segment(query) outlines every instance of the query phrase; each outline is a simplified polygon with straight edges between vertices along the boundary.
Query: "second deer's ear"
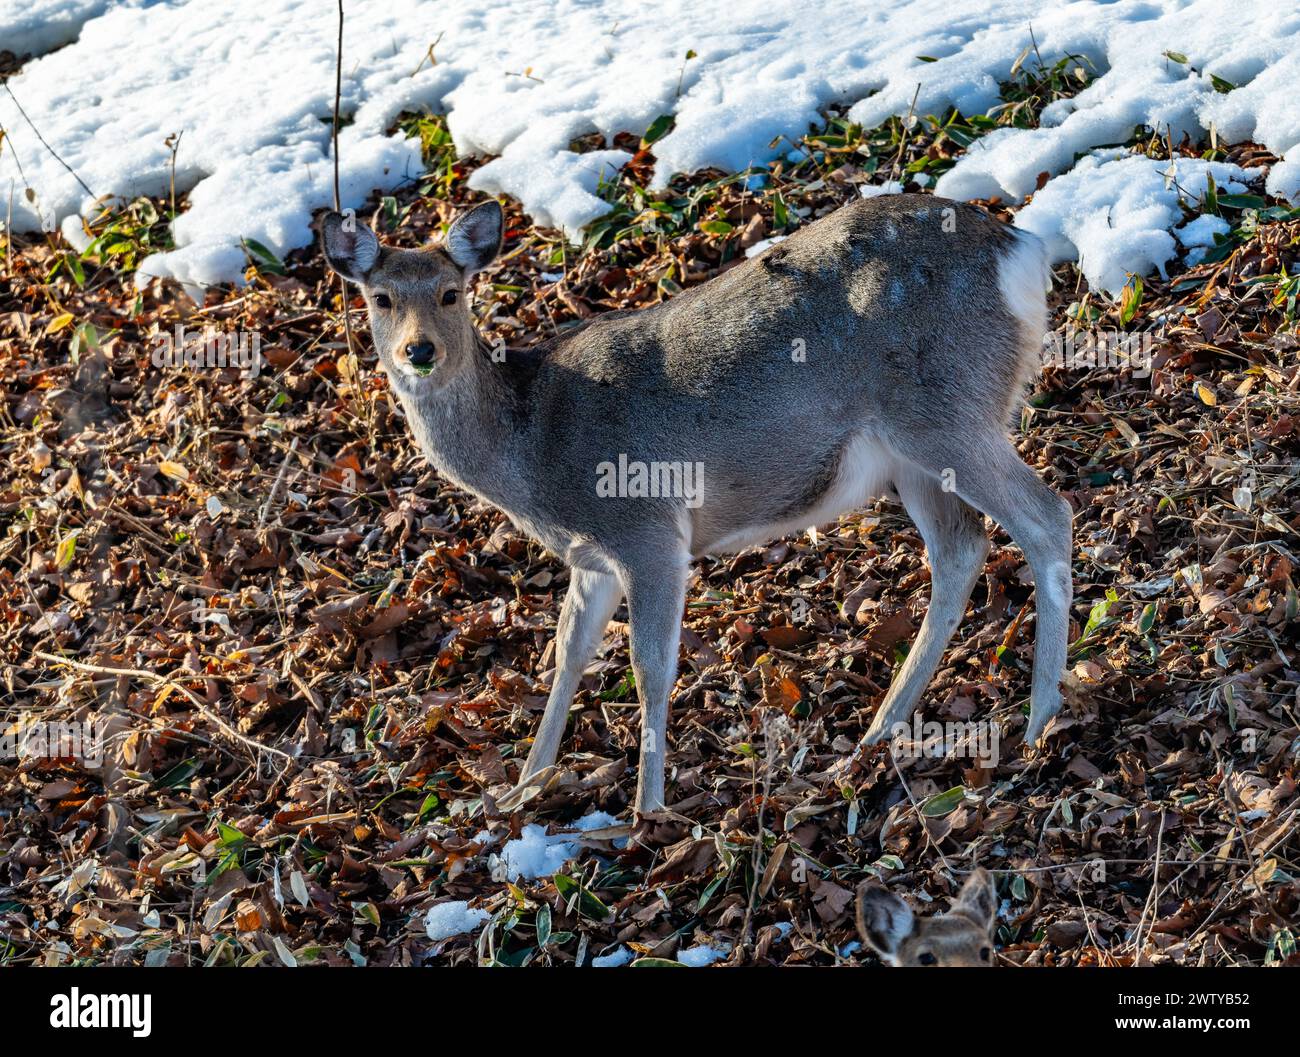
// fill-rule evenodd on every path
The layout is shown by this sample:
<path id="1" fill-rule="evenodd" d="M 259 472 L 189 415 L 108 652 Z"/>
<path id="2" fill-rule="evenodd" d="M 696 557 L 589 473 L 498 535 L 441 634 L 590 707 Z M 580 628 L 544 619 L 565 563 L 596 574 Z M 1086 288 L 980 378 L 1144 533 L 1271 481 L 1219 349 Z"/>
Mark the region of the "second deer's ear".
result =
<path id="1" fill-rule="evenodd" d="M 973 921 L 991 934 L 996 920 L 997 902 L 996 891 L 990 875 L 981 868 L 977 868 L 967 879 L 951 909 L 951 913 L 959 914 Z"/>
<path id="2" fill-rule="evenodd" d="M 328 265 L 347 280 L 362 284 L 378 260 L 380 248 L 376 235 L 350 211 L 346 216 L 332 211 L 324 215 L 319 225 L 323 251 Z"/>
<path id="3" fill-rule="evenodd" d="M 896 957 L 899 946 L 913 931 L 914 917 L 910 907 L 900 898 L 884 889 L 865 881 L 859 888 L 857 894 L 857 926 L 862 939 L 883 958 L 891 961 Z"/>
<path id="4" fill-rule="evenodd" d="M 448 230 L 445 243 L 445 250 L 454 263 L 468 274 L 480 270 L 492 261 L 500 251 L 504 227 L 504 215 L 500 206 L 495 200 L 483 203 L 458 217 Z"/>

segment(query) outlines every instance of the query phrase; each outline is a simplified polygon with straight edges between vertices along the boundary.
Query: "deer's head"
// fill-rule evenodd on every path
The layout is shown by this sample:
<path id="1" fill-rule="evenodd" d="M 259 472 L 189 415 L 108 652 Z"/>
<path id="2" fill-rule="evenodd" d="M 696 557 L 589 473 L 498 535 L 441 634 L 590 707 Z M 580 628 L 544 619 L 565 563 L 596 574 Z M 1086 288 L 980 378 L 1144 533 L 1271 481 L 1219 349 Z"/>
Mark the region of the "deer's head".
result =
<path id="1" fill-rule="evenodd" d="M 382 247 L 374 232 L 352 214 L 327 213 L 320 222 L 321 243 L 329 267 L 359 287 L 367 304 L 373 342 L 385 371 L 399 394 L 413 396 L 438 391 L 474 367 L 474 358 L 482 356 L 466 299 L 468 278 L 493 260 L 500 250 L 503 234 L 503 212 L 497 203 L 489 200 L 461 215 L 450 227 L 442 243 L 426 249 L 401 250 Z"/>
<path id="2" fill-rule="evenodd" d="M 887 963 L 897 966 L 987 966 L 993 963 L 992 935 L 996 917 L 996 893 L 990 877 L 984 870 L 978 869 L 970 875 L 948 913 L 925 918 L 917 917 L 901 898 L 870 882 L 859 887 L 857 898 L 857 926 L 862 939 Z"/>

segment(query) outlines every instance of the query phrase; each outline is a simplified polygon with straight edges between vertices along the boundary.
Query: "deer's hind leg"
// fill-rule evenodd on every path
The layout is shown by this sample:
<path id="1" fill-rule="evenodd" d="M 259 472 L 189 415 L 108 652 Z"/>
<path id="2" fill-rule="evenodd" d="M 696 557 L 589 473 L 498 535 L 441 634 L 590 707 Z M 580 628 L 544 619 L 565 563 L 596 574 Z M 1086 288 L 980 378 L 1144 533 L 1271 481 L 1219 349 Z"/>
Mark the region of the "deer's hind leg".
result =
<path id="1" fill-rule="evenodd" d="M 903 664 L 894 679 L 863 741 L 869 744 L 888 738 L 899 724 L 905 723 L 915 710 L 965 612 L 966 606 L 990 548 L 980 513 L 953 492 L 945 491 L 937 478 L 915 466 L 907 466 L 895 476 L 895 489 L 924 540 L 931 577 L 931 598 L 919 632 Z"/>
<path id="2" fill-rule="evenodd" d="M 670 695 L 678 670 L 678 655 L 689 571 L 688 557 L 681 555 L 665 555 L 660 561 L 640 560 L 626 568 L 624 577 L 629 609 L 631 660 L 641 706 L 641 745 L 634 813 L 637 818 L 651 817 L 665 808 L 665 776 Z"/>
<path id="3" fill-rule="evenodd" d="M 1027 466 L 1004 434 L 989 431 L 954 440 L 958 432 L 927 437 L 926 465 L 934 474 L 950 467 L 956 494 L 1001 525 L 1024 553 L 1034 577 L 1035 638 L 1030 717 L 1025 734 L 1025 745 L 1038 743 L 1048 723 L 1061 707 L 1060 681 L 1067 657 L 1072 581 L 1071 511 L 1068 503 Z"/>

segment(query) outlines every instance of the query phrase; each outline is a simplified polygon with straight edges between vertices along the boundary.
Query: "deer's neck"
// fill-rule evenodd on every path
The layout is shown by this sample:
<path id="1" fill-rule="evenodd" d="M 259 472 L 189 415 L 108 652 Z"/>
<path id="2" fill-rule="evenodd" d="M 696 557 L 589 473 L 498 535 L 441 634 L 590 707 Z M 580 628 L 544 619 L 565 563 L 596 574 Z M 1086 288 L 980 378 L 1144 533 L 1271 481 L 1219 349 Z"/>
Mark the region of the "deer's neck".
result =
<path id="1" fill-rule="evenodd" d="M 500 365 L 492 363 L 486 349 L 480 348 L 473 356 L 470 367 L 440 391 L 399 395 L 418 443 L 439 473 L 465 489 L 511 514 L 525 498 L 528 484 L 523 468 L 523 439 L 528 423 L 526 380 L 517 379 Z"/>

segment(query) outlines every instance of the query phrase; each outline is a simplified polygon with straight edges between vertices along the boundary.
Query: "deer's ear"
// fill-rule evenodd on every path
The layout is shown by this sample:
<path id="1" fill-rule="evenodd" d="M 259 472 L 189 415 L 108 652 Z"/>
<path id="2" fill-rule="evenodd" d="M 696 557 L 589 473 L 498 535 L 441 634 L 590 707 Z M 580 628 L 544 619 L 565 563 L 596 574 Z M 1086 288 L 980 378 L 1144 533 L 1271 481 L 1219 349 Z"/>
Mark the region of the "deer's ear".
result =
<path id="1" fill-rule="evenodd" d="M 899 946 L 913 931 L 914 917 L 910 907 L 900 898 L 881 887 L 865 882 L 857 891 L 857 926 L 862 939 L 885 960 L 892 960 L 896 957 Z"/>
<path id="2" fill-rule="evenodd" d="M 346 216 L 331 211 L 322 217 L 319 227 L 323 252 L 330 268 L 350 281 L 362 284 L 379 259 L 380 245 L 374 232 L 350 212 Z"/>
<path id="3" fill-rule="evenodd" d="M 996 890 L 989 874 L 980 867 L 968 877 L 951 909 L 951 913 L 958 914 L 971 920 L 991 934 L 996 920 L 997 902 Z"/>
<path id="4" fill-rule="evenodd" d="M 499 253 L 503 239 L 504 217 L 502 209 L 496 201 L 488 201 L 458 217 L 448 230 L 445 243 L 445 250 L 454 263 L 468 274 L 480 270 L 492 261 Z"/>

